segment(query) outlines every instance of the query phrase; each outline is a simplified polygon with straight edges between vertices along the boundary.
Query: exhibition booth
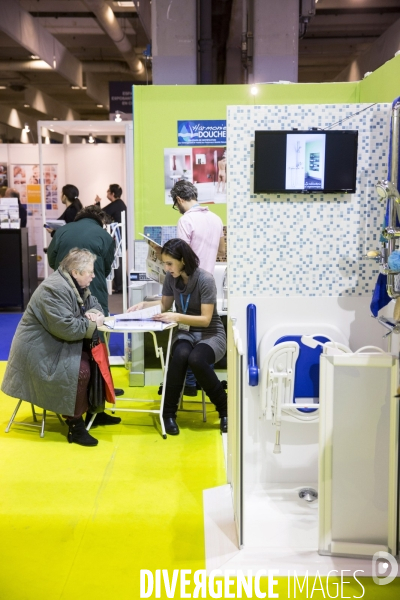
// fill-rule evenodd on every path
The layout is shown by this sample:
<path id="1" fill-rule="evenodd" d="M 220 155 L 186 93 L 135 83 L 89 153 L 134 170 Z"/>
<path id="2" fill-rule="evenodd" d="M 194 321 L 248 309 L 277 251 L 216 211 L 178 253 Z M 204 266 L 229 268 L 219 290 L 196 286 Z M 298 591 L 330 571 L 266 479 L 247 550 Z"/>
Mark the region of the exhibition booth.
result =
<path id="1" fill-rule="evenodd" d="M 375 187 L 379 180 L 392 178 L 388 168 L 391 138 L 392 101 L 399 95 L 395 84 L 400 66 L 398 56 L 360 82 L 319 84 L 267 84 L 251 86 L 158 86 L 134 88 L 135 167 L 135 212 L 136 234 L 147 225 L 172 225 L 176 218 L 167 202 L 176 172 L 195 182 L 196 149 L 178 149 L 178 121 L 226 119 L 228 268 L 228 379 L 230 423 L 227 448 L 227 485 L 204 492 L 207 569 L 262 568 L 266 561 L 328 572 L 332 565 L 364 564 L 379 550 L 397 554 L 397 438 L 398 408 L 393 396 L 398 382 L 397 337 L 383 339 L 387 331 L 371 315 L 370 304 L 380 270 L 377 262 L 366 257 L 368 252 L 378 250 L 386 204 L 380 200 Z M 329 431 L 332 424 L 319 407 L 320 385 L 296 399 L 305 407 L 279 416 L 280 443 L 276 437 L 277 418 L 268 402 L 271 349 L 282 340 L 293 339 L 297 349 L 303 336 L 321 339 L 320 346 L 330 341 L 351 357 L 363 346 L 367 355 L 354 361 L 354 370 L 340 383 L 346 393 L 342 416 L 334 415 L 336 448 L 365 428 L 371 440 L 357 439 L 362 448 L 345 447 L 350 470 L 344 476 L 343 489 L 323 493 L 323 480 L 332 476 L 321 470 L 322 453 L 332 441 L 321 441 L 321 427 Z M 254 180 L 256 170 L 263 171 L 254 151 L 256 132 L 309 130 L 311 148 L 303 158 L 312 174 L 304 184 L 296 182 L 298 164 L 287 170 L 287 184 L 268 194 Z M 316 132 L 329 132 L 357 132 L 355 189 L 340 190 L 321 183 L 320 161 L 336 162 L 335 152 L 325 155 L 314 145 Z M 255 307 L 255 358 L 259 374 L 258 383 L 250 383 L 249 305 Z M 353 430 L 344 426 L 347 402 L 355 404 L 355 397 L 364 398 L 368 411 L 352 405 Z M 217 197 L 209 198 L 211 209 L 225 220 L 225 207 Z M 318 512 L 317 493 L 319 486 L 323 504 Z M 392 317 L 393 302 L 383 312 Z M 294 403 L 293 389 L 285 401 Z M 378 488 L 383 496 L 377 505 Z M 360 386 L 350 384 L 355 376 Z M 343 456 L 334 464 L 343 466 Z M 370 361 L 370 369 L 359 370 Z M 357 479 L 358 493 L 351 482 Z M 319 369 L 319 359 L 312 369 Z"/>
<path id="2" fill-rule="evenodd" d="M 77 471 L 85 485 L 61 490 L 75 495 L 65 512 L 80 504 L 88 482 L 87 522 L 80 528 L 97 540 L 98 553 L 119 552 L 119 573 L 113 582 L 120 595 L 130 586 L 132 556 L 138 557 L 136 567 L 150 570 L 165 569 L 202 569 L 219 574 L 274 569 L 299 575 L 362 570 L 364 577 L 374 575 L 372 558 L 381 553 L 397 557 L 399 537 L 398 450 L 399 323 L 391 321 L 394 305 L 390 298 L 380 313 L 390 322 L 371 318 L 371 300 L 380 274 L 396 274 L 387 267 L 388 253 L 396 249 L 398 195 L 384 180 L 391 180 L 397 189 L 399 120 L 392 104 L 399 94 L 400 55 L 361 81 L 348 83 L 199 86 L 133 86 L 133 122 L 124 125 L 125 144 L 47 144 L 33 145 L 0 146 L 0 162 L 7 163 L 15 183 L 36 186 L 34 166 L 49 189 L 30 189 L 31 218 L 40 217 L 40 237 L 45 215 L 61 213 L 60 192 L 63 183 L 75 183 L 84 206 L 103 194 L 112 180 L 121 183 L 128 208 L 128 271 L 138 278 L 130 283 L 130 301 L 158 294 L 162 288 L 141 275 L 148 256 L 142 233 L 161 244 L 172 237 L 180 215 L 172 209 L 171 188 L 183 178 L 199 187 L 199 201 L 220 217 L 227 231 L 226 261 L 217 266 L 218 312 L 227 319 L 227 367 L 216 372 L 228 380 L 229 433 L 220 435 L 214 406 L 178 415 L 182 435 L 167 438 L 154 408 L 160 372 L 167 370 L 171 338 L 169 330 L 167 352 L 153 342 L 163 367 L 154 377 L 144 371 L 142 339 L 128 348 L 131 363 L 139 362 L 143 372 L 129 374 L 123 366 L 112 369 L 117 386 L 138 388 L 154 416 L 127 414 L 116 432 L 101 432 L 97 457 L 83 460 Z M 61 426 L 56 422 L 42 444 L 53 444 L 58 462 L 69 452 L 58 444 Z M 84 135 L 86 124 L 56 123 L 60 135 Z M 194 143 L 193 121 L 216 132 Z M 388 201 L 391 216 L 389 238 L 380 239 Z M 264 179 L 269 161 L 275 161 L 276 179 Z M 25 433 L 13 427 L 7 438 L 15 442 Z M 92 547 L 89 543 L 79 558 L 85 565 Z M 76 458 L 66 458 L 69 468 L 76 469 Z M 280 141 L 266 134 L 279 130 Z M 377 194 L 378 181 L 387 196 Z M 52 469 L 44 483 L 54 482 Z M 63 527 L 56 539 L 64 541 Z M 400 297 L 400 285 L 391 297 Z"/>

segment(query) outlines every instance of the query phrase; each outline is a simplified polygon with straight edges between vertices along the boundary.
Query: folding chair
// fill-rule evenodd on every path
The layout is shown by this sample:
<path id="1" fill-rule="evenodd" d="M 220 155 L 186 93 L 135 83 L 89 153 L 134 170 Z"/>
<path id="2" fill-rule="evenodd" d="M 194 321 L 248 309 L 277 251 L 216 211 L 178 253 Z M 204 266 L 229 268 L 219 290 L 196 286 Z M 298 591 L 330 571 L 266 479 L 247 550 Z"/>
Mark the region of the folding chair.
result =
<path id="1" fill-rule="evenodd" d="M 202 409 L 187 409 L 183 407 L 183 394 L 184 388 L 183 386 L 181 393 L 178 405 L 178 410 L 190 412 L 199 412 L 203 414 L 203 422 L 206 422 L 207 420 L 206 401 L 206 397 L 205 393 L 203 389 L 201 389 L 202 397 Z M 186 402 L 194 402 L 192 399 L 192 401 L 186 400 Z"/>
<path id="2" fill-rule="evenodd" d="M 44 408 L 43 410 L 41 423 L 39 425 L 34 405 L 30 402 L 31 406 L 34 423 L 22 422 L 17 422 L 14 424 L 20 425 L 24 425 L 30 427 L 36 427 L 40 429 L 40 437 L 43 438 L 44 436 L 44 432 L 47 412 Z M 24 400 L 20 399 L 17 404 L 17 405 L 5 430 L 6 433 L 8 433 L 12 425 L 17 414 L 21 404 Z M 62 425 L 65 424 L 61 417 L 58 413 L 52 413 L 57 416 Z"/>

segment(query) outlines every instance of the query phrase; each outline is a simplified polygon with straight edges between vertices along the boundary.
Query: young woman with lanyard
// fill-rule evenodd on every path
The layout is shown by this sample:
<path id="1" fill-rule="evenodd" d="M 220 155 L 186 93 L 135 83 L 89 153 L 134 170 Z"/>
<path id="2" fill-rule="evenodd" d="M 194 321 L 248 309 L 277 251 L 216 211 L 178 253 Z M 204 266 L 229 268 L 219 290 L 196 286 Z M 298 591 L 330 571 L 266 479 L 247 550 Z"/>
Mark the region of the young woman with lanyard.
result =
<path id="1" fill-rule="evenodd" d="M 155 320 L 178 323 L 178 327 L 174 329 L 172 353 L 168 369 L 163 416 L 166 432 L 170 435 L 179 435 L 179 428 L 176 422 L 176 416 L 179 400 L 183 387 L 187 368 L 190 366 L 197 380 L 216 407 L 220 418 L 220 428 L 222 432 L 227 432 L 227 395 L 211 366 L 222 358 L 226 351 L 226 334 L 221 320 L 216 311 L 216 288 L 213 276 L 199 267 L 199 259 L 187 243 L 180 239 L 171 239 L 163 247 L 161 253 L 166 276 L 162 291 L 161 314 L 153 317 Z M 128 309 L 132 311 L 144 308 L 156 303 L 142 302 Z M 169 312 L 175 302 L 176 312 Z"/>

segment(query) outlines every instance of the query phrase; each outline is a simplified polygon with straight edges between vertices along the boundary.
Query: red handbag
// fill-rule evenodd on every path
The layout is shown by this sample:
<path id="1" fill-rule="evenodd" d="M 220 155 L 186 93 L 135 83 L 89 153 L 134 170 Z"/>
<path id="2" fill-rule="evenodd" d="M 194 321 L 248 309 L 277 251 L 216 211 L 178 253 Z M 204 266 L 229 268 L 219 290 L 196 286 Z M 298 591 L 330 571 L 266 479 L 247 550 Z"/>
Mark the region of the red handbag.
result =
<path id="1" fill-rule="evenodd" d="M 105 343 L 99 341 L 99 343 L 91 346 L 91 353 L 94 360 L 98 366 L 104 382 L 105 400 L 110 403 L 115 404 L 115 397 L 114 386 L 111 373 L 109 364 L 107 348 Z"/>

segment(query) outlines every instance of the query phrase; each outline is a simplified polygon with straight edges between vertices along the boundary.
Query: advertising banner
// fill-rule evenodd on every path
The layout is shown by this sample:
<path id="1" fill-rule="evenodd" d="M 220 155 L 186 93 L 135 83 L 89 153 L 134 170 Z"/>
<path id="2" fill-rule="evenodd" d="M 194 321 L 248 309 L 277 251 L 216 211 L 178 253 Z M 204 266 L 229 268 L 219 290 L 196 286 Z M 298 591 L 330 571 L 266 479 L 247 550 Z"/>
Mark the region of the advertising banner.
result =
<path id="1" fill-rule="evenodd" d="M 119 112 L 122 120 L 132 120 L 132 88 L 133 82 L 129 81 L 115 82 L 109 82 L 110 115 L 110 119 L 114 119 L 116 112 Z"/>
<path id="2" fill-rule="evenodd" d="M 226 120 L 198 120 L 196 121 L 178 121 L 178 146 L 226 146 Z"/>
<path id="3" fill-rule="evenodd" d="M 45 255 L 43 251 L 43 226 L 41 200 L 41 184 L 39 170 L 39 165 L 32 165 L 16 164 L 11 166 L 10 171 L 10 186 L 19 192 L 21 204 L 25 205 L 27 209 L 27 226 L 29 229 L 29 245 L 37 245 L 38 267 L 38 277 L 44 277 L 44 265 Z M 58 205 L 58 182 L 57 165 L 44 165 L 43 170 L 45 190 L 46 217 L 53 219 L 57 218 L 59 212 Z"/>
<path id="4" fill-rule="evenodd" d="M 8 182 L 8 171 L 7 164 L 5 163 L 0 163 L 0 187 L 2 186 L 6 186 Z"/>
<path id="5" fill-rule="evenodd" d="M 186 179 L 196 186 L 198 193 L 198 199 L 199 203 L 213 203 L 215 204 L 226 203 L 226 148 L 205 147 L 185 148 L 164 148 L 164 172 L 165 204 L 172 204 L 172 200 L 170 194 L 172 188 L 178 180 Z"/>

